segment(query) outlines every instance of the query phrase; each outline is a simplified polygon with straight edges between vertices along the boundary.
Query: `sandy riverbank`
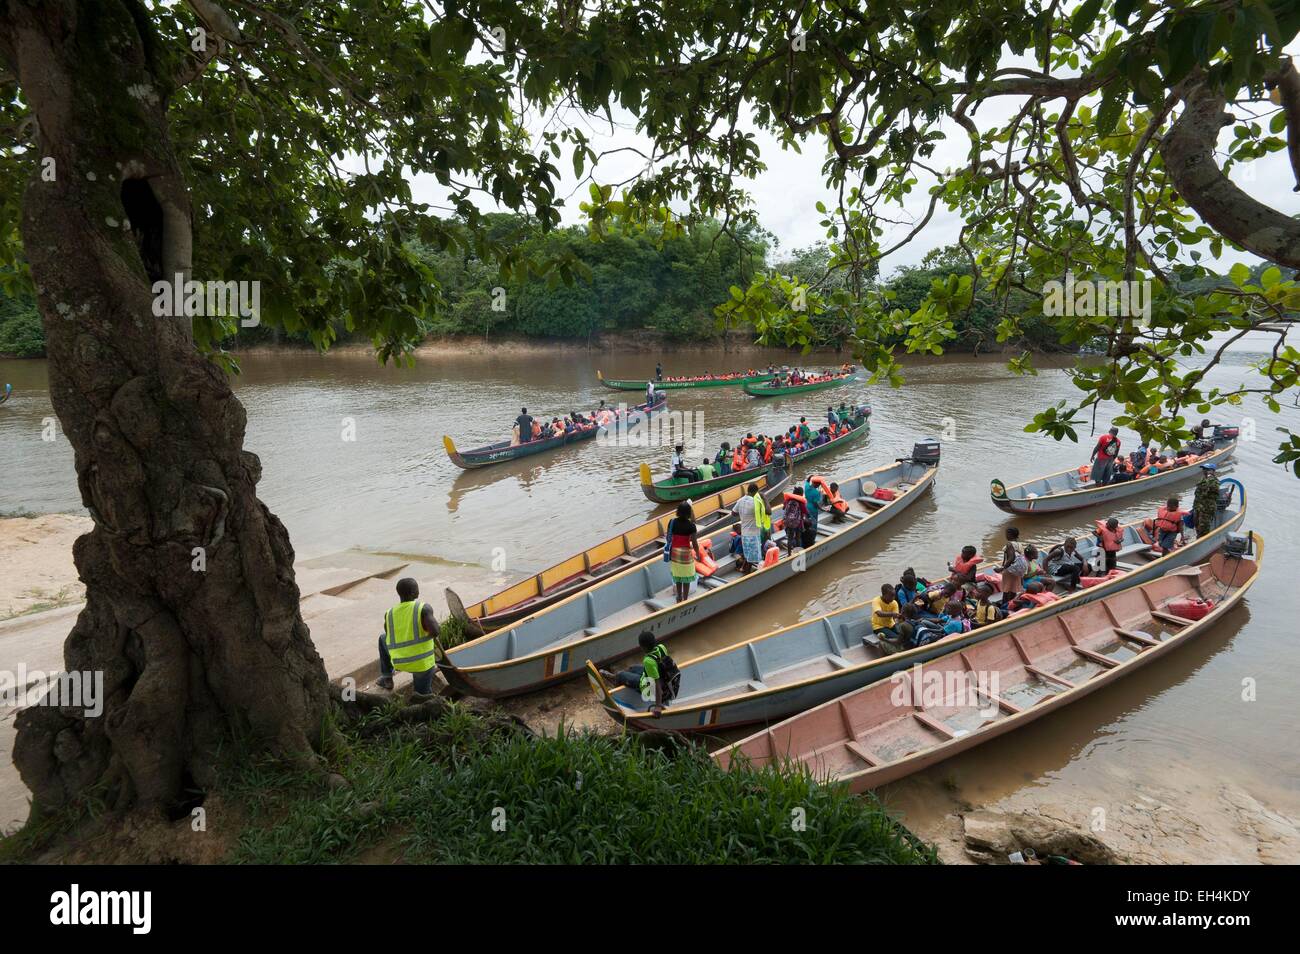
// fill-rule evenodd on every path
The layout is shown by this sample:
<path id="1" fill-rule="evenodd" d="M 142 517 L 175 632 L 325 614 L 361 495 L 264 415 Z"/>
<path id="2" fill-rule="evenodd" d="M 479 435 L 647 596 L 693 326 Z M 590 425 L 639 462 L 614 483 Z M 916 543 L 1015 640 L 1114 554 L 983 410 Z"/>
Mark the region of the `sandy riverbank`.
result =
<path id="1" fill-rule="evenodd" d="M 79 602 L 84 599 L 84 588 L 78 578 L 72 557 L 72 545 L 76 538 L 90 529 L 92 522 L 88 516 L 74 514 L 48 514 L 29 517 L 0 517 L 0 619 Z"/>

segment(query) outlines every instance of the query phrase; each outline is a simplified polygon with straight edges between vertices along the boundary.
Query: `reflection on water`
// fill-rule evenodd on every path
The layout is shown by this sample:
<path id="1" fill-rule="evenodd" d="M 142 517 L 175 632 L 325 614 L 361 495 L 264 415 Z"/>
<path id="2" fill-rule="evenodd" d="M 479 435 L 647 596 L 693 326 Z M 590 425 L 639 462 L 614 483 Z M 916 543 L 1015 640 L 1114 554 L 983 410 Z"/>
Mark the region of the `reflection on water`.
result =
<path id="1" fill-rule="evenodd" d="M 646 519 L 658 509 L 639 492 L 638 466 L 647 460 L 657 476 L 666 470 L 670 448 L 604 447 L 593 441 L 478 471 L 462 472 L 446 457 L 440 438 L 449 433 L 462 449 L 504 438 L 521 406 L 545 418 L 611 400 L 639 401 L 638 392 L 609 392 L 596 379 L 597 367 L 609 376 L 645 377 L 657 357 L 580 352 L 528 355 L 422 356 L 414 369 L 380 368 L 367 356 L 295 354 L 247 357 L 236 387 L 249 412 L 248 444 L 263 460 L 262 496 L 286 524 L 301 558 L 356 547 L 490 565 L 495 547 L 504 552 L 508 571 L 522 576 Z M 1089 448 L 1022 433 L 1024 422 L 1037 410 L 1076 393 L 1059 369 L 1015 378 L 993 359 L 943 359 L 912 366 L 903 390 L 857 384 L 801 397 L 754 400 L 737 388 L 669 392 L 670 409 L 701 413 L 705 434 L 692 452 L 701 457 L 749 432 L 775 433 L 804 415 L 818 422 L 829 403 L 869 399 L 874 409 L 869 436 L 813 464 L 819 472 L 843 476 L 885 464 L 926 436 L 944 436 L 943 463 L 933 492 L 878 534 L 810 570 L 807 574 L 672 641 L 682 659 L 872 596 L 907 565 L 936 576 L 966 542 L 996 554 L 1006 525 L 1018 524 L 1026 541 L 1049 545 L 1068 533 L 1087 533 L 1104 510 L 1023 519 L 1002 514 L 987 499 L 990 478 L 1011 482 L 1083 463 Z M 1244 609 L 1197 643 L 1046 720 L 892 787 L 891 797 L 913 813 L 925 808 L 908 797 L 939 778 L 956 778 L 968 800 L 1097 768 L 1167 754 L 1198 761 L 1209 772 L 1267 773 L 1276 785 L 1300 790 L 1293 712 L 1300 671 L 1292 593 L 1300 552 L 1300 526 L 1293 507 L 1300 482 L 1272 463 L 1275 423 L 1300 429 L 1300 412 L 1288 407 L 1279 418 L 1255 410 L 1260 441 L 1242 444 L 1235 474 L 1249 488 L 1249 526 L 1268 536 L 1268 562 Z M 13 381 L 16 395 L 0 411 L 0 511 L 79 509 L 67 441 L 42 442 L 41 421 L 50 415 L 43 362 L 0 361 L 0 381 Z M 665 357 L 665 374 L 765 365 L 779 356 L 702 351 Z M 1248 357 L 1235 355 L 1233 364 L 1210 375 L 1211 387 L 1242 379 Z M 1137 499 L 1115 514 L 1124 521 L 1152 515 L 1159 499 Z M 1243 680 L 1257 680 L 1257 702 L 1242 702 Z M 342 439 L 349 422 L 356 440 Z"/>

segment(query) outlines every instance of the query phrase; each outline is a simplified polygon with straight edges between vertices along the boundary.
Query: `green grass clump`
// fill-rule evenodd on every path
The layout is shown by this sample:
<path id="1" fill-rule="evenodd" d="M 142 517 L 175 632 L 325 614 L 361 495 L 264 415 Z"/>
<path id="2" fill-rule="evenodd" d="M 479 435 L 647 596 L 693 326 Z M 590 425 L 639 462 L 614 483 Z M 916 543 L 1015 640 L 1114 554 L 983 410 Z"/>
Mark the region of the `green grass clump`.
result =
<path id="1" fill-rule="evenodd" d="M 250 817 L 232 860 L 253 863 L 314 863 L 355 861 L 380 848 L 409 862 L 537 864 L 542 863 L 935 863 L 936 855 L 889 816 L 875 799 L 854 797 L 842 789 L 817 786 L 809 775 L 771 769 L 723 772 L 700 750 L 684 744 L 656 750 L 635 737 L 614 738 L 571 732 L 541 739 L 509 731 L 457 706 L 433 723 L 368 735 L 364 728 L 344 730 L 340 747 L 330 754 L 333 770 L 348 779 L 349 785 L 323 792 L 318 781 L 246 764 L 225 788 L 227 795 L 244 800 Z M 392 709 L 371 717 L 370 728 L 396 712 Z"/>

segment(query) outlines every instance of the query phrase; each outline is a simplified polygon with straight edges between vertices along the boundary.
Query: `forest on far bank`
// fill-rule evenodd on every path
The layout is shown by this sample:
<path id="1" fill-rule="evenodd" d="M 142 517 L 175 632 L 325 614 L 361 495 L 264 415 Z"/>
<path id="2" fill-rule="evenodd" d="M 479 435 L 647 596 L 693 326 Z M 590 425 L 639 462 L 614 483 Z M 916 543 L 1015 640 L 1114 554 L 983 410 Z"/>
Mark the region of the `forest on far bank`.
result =
<path id="1" fill-rule="evenodd" d="M 827 291 L 846 280 L 842 272 L 828 271 L 832 253 L 825 242 L 785 251 L 770 233 L 750 225 L 728 230 L 708 219 L 669 237 L 650 231 L 606 235 L 596 242 L 583 226 L 569 226 L 538 234 L 522 217 L 493 213 L 487 217 L 500 241 L 518 243 L 522 258 L 534 261 L 578 261 L 584 273 L 565 284 L 552 274 L 503 279 L 496 265 L 473 255 L 414 245 L 414 250 L 429 270 L 438 300 L 433 318 L 425 321 L 427 337 L 520 338 L 594 341 L 605 335 L 647 331 L 675 343 L 719 341 L 726 330 L 715 315 L 715 306 L 728 299 L 732 286 L 747 287 L 756 274 L 775 273 Z M 970 353 L 1012 347 L 1038 351 L 1062 350 L 1056 334 L 1048 321 L 1022 321 L 1023 338 L 1003 343 L 997 341 L 998 310 L 985 290 L 977 290 L 971 306 L 955 324 L 956 335 L 945 350 Z M 920 265 L 898 267 L 884 280 L 873 274 L 864 279 L 893 295 L 893 306 L 912 312 L 924 300 L 934 281 L 972 273 L 962 250 L 948 246 L 928 252 Z M 44 357 L 45 338 L 35 303 L 29 298 L 14 298 L 0 290 L 0 357 Z M 306 332 L 263 326 L 242 329 L 222 344 L 229 351 L 268 346 L 313 347 Z M 854 321 L 833 306 L 813 317 L 817 348 L 842 348 L 851 337 Z M 1187 283 L 1189 295 L 1232 282 L 1225 276 L 1210 276 Z M 339 318 L 335 327 L 338 342 L 364 341 Z M 1251 271 L 1253 279 L 1266 267 L 1262 262 Z M 1011 293 L 1031 299 L 1028 291 Z"/>

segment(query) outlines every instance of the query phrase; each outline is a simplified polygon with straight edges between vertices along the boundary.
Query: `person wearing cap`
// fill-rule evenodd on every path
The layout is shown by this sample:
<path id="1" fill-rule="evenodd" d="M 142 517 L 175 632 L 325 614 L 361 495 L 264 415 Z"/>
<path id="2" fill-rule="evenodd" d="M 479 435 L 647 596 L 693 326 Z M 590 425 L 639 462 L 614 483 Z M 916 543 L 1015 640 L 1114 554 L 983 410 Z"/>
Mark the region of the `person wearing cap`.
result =
<path id="1" fill-rule="evenodd" d="M 1219 487 L 1216 465 L 1212 463 L 1201 464 L 1202 477 L 1195 490 L 1193 512 L 1196 524 L 1197 537 L 1202 537 L 1213 530 L 1217 518 Z"/>

